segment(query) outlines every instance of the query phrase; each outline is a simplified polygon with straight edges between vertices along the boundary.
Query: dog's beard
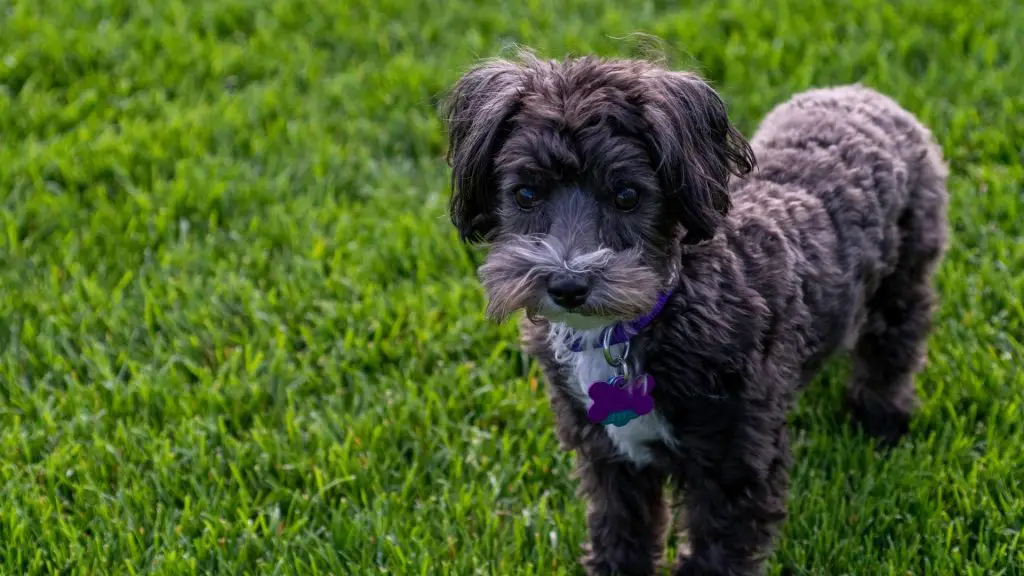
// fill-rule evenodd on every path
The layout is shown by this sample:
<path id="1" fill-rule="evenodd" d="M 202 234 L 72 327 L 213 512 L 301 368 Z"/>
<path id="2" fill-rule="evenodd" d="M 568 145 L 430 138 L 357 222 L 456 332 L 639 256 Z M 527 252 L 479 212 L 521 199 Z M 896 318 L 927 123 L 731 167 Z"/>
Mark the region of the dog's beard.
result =
<path id="1" fill-rule="evenodd" d="M 655 303 L 663 278 L 657 271 L 643 264 L 639 250 L 614 251 L 608 248 L 589 250 L 575 250 L 551 236 L 506 236 L 496 242 L 478 273 L 488 298 L 486 314 L 499 322 L 518 310 L 523 310 L 532 318 L 540 316 L 581 329 L 594 328 L 645 314 Z M 590 279 L 590 291 L 585 305 L 569 310 L 557 306 L 547 293 L 547 280 L 550 275 L 559 272 L 584 276 Z"/>

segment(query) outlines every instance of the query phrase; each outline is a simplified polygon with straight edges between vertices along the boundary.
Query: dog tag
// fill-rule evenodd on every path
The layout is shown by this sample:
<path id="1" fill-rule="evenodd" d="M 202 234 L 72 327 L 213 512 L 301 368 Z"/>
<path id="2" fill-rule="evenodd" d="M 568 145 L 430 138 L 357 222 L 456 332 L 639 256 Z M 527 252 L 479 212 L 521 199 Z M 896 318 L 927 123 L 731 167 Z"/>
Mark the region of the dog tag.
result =
<path id="1" fill-rule="evenodd" d="M 654 378 L 646 373 L 628 382 L 619 374 L 606 381 L 595 381 L 589 389 L 588 394 L 593 403 L 588 410 L 588 417 L 592 422 L 619 427 L 624 426 L 634 419 L 649 413 L 653 410 L 654 403 L 650 393 L 654 387 Z"/>

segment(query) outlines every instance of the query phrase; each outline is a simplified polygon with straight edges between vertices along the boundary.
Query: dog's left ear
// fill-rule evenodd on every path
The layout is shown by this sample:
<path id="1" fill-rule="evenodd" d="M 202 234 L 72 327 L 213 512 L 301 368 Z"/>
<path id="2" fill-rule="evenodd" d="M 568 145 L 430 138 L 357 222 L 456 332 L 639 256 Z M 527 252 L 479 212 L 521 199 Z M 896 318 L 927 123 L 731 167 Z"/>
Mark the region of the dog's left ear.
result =
<path id="1" fill-rule="evenodd" d="M 442 106 L 442 115 L 447 125 L 449 145 L 447 160 L 452 170 L 450 216 L 464 242 L 485 240 L 496 225 L 496 213 L 492 196 L 495 192 L 494 159 L 508 131 L 509 119 L 518 111 L 523 79 L 521 67 L 510 61 L 496 60 L 478 65 L 463 75 L 456 83 Z"/>
<path id="2" fill-rule="evenodd" d="M 645 95 L 644 114 L 651 130 L 650 144 L 656 155 L 655 161 L 662 187 L 667 197 L 667 208 L 674 219 L 686 229 L 685 243 L 692 244 L 712 238 L 731 208 L 728 184 L 731 175 L 743 176 L 750 172 L 756 164 L 755 156 L 748 142 L 729 120 L 724 102 L 714 89 L 696 75 L 684 72 L 660 71 L 649 76 Z"/>

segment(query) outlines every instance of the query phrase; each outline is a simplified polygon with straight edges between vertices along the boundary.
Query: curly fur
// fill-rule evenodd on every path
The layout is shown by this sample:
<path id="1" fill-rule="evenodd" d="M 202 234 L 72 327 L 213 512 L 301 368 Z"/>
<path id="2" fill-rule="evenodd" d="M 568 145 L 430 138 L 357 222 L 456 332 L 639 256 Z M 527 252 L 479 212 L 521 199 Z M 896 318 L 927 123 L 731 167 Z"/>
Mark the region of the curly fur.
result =
<path id="1" fill-rule="evenodd" d="M 791 460 L 785 419 L 797 393 L 838 351 L 851 351 L 854 365 L 847 396 L 852 415 L 865 431 L 890 445 L 906 433 L 915 402 L 913 376 L 922 366 L 935 298 L 930 279 L 947 246 L 947 169 L 929 131 L 891 99 L 859 84 L 800 92 L 770 112 L 748 144 L 729 123 L 721 99 L 696 75 L 668 71 L 643 61 L 582 58 L 560 62 L 541 61 L 527 54 L 518 61 L 487 61 L 467 73 L 455 87 L 447 108 L 453 178 L 452 216 L 464 239 L 489 242 L 492 255 L 480 273 L 501 318 L 519 307 L 529 312 L 521 323 L 522 344 L 543 369 L 561 444 L 576 453 L 581 495 L 586 499 L 590 543 L 583 562 L 589 574 L 653 574 L 659 565 L 669 524 L 663 487 L 668 480 L 681 497 L 690 550 L 673 565 L 675 575 L 761 575 L 785 516 Z M 639 369 L 655 377 L 656 415 L 627 432 L 588 422 L 582 389 L 600 365 L 564 349 L 566 333 L 587 333 L 649 305 L 660 288 L 674 293 L 658 319 L 632 340 L 631 356 Z M 544 295 L 543 276 L 588 253 L 587 279 L 625 303 L 609 312 L 606 301 L 580 311 L 558 310 Z M 521 214 L 508 200 L 525 170 L 541 174 L 551 209 Z M 624 180 L 641 189 L 646 204 L 629 214 L 609 210 L 605 183 Z M 603 276 L 624 262 L 644 282 L 631 288 L 629 279 Z"/>

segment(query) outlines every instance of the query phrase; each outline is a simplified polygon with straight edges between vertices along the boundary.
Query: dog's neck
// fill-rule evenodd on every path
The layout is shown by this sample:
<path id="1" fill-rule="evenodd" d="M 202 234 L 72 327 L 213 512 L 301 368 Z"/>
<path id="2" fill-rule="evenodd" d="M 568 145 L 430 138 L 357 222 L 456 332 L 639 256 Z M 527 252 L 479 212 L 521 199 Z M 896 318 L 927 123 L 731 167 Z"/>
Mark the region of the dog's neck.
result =
<path id="1" fill-rule="evenodd" d="M 574 314 L 565 314 L 551 319 L 550 339 L 562 345 L 558 347 L 568 352 L 576 353 L 625 343 L 652 323 L 665 306 L 672 293 L 665 292 L 660 294 L 653 307 L 648 313 L 629 321 L 618 321 L 606 318 L 590 317 Z"/>

